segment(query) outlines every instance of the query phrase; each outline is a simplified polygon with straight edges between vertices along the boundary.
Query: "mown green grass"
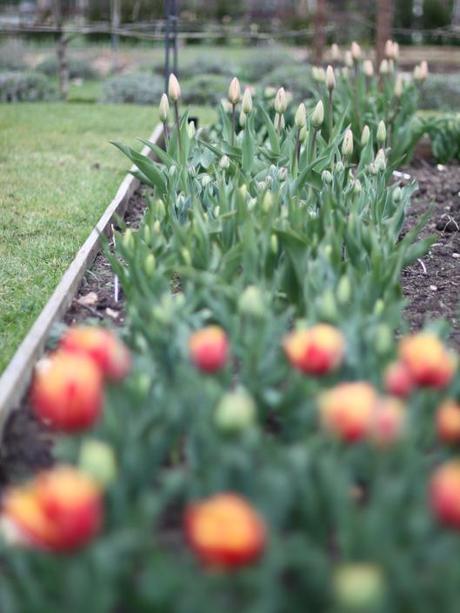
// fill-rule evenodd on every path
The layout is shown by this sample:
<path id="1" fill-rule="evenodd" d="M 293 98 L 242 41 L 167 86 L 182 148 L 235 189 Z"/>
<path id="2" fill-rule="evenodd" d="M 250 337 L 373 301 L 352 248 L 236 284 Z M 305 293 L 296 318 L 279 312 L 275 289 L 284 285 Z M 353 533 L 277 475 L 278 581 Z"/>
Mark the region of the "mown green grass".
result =
<path id="1" fill-rule="evenodd" d="M 137 137 L 148 137 L 157 121 L 156 111 L 146 107 L 54 103 L 56 104 L 39 104 L 0 105 L 0 373 L 4 369 L 15 350 L 53 291 L 65 270 L 112 198 L 129 166 L 128 161 L 109 142 L 122 141 L 135 146 Z M 204 121 L 209 120 L 209 110 L 192 109 Z"/>

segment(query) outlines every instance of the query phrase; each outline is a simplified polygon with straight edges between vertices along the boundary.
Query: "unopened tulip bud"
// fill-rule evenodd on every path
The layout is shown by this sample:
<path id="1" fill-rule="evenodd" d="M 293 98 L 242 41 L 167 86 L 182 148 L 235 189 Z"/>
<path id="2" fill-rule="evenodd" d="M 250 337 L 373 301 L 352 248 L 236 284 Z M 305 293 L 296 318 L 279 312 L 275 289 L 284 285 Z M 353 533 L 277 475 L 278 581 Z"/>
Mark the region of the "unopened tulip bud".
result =
<path id="1" fill-rule="evenodd" d="M 428 64 L 425 60 L 421 62 L 420 67 L 420 79 L 421 81 L 425 81 L 427 79 L 429 70 L 428 69 Z"/>
<path id="2" fill-rule="evenodd" d="M 214 417 L 216 425 L 221 431 L 228 432 L 240 432 L 249 428 L 254 425 L 256 417 L 256 406 L 254 400 L 244 388 L 240 388 L 223 396 L 216 409 Z"/>
<path id="3" fill-rule="evenodd" d="M 339 304 L 343 305 L 349 302 L 351 295 L 351 284 L 347 275 L 343 275 L 340 280 L 337 289 L 337 299 Z"/>
<path id="4" fill-rule="evenodd" d="M 144 267 L 146 274 L 150 277 L 152 277 L 155 271 L 155 257 L 153 254 L 149 254 L 146 258 L 144 263 Z"/>
<path id="5" fill-rule="evenodd" d="M 320 100 L 316 105 L 316 106 L 312 114 L 311 121 L 312 124 L 314 128 L 318 130 L 322 125 L 324 121 L 324 106 L 322 100 Z"/>
<path id="6" fill-rule="evenodd" d="M 124 249 L 129 253 L 131 252 L 134 247 L 134 240 L 133 231 L 129 228 L 128 228 L 123 235 L 122 240 L 122 244 Z"/>
<path id="7" fill-rule="evenodd" d="M 353 182 L 353 194 L 358 196 L 362 191 L 362 185 L 359 179 L 355 179 Z"/>
<path id="8" fill-rule="evenodd" d="M 246 88 L 243 95 L 242 104 L 242 111 L 247 115 L 252 112 L 253 106 L 252 95 L 250 89 Z"/>
<path id="9" fill-rule="evenodd" d="M 325 185 L 329 185 L 332 184 L 333 180 L 333 176 L 331 172 L 327 170 L 324 170 L 321 175 L 322 180 Z"/>
<path id="10" fill-rule="evenodd" d="M 390 68 L 389 63 L 387 59 L 383 59 L 380 65 L 379 71 L 381 75 L 386 75 L 390 72 Z"/>
<path id="11" fill-rule="evenodd" d="M 277 254 L 279 249 L 278 238 L 276 234 L 272 234 L 271 236 L 270 243 L 271 249 L 274 254 Z"/>
<path id="12" fill-rule="evenodd" d="M 385 123 L 383 120 L 379 122 L 376 135 L 377 142 L 380 146 L 384 145 L 387 137 L 387 133 Z"/>
<path id="13" fill-rule="evenodd" d="M 394 44 L 392 40 L 387 40 L 385 46 L 385 55 L 387 59 L 394 59 Z"/>
<path id="14" fill-rule="evenodd" d="M 156 220 L 153 225 L 152 228 L 154 233 L 159 234 L 161 233 L 161 225 L 159 220 Z"/>
<path id="15" fill-rule="evenodd" d="M 363 63 L 363 71 L 366 77 L 371 78 L 374 74 L 374 68 L 373 64 L 371 60 L 365 60 Z"/>
<path id="16" fill-rule="evenodd" d="M 374 161 L 375 168 L 377 172 L 384 172 L 386 169 L 387 164 L 385 151 L 383 149 L 379 149 Z"/>
<path id="17" fill-rule="evenodd" d="M 95 440 L 88 440 L 83 443 L 81 448 L 79 460 L 79 468 L 85 473 L 94 479 L 97 483 L 103 487 L 107 487 L 115 480 L 117 472 L 116 462 L 113 450 L 109 445 L 103 442 Z"/>
<path id="18" fill-rule="evenodd" d="M 159 107 L 159 112 L 160 120 L 164 123 L 168 122 L 169 112 L 169 105 L 168 96 L 164 93 L 161 98 L 161 99 Z"/>
<path id="19" fill-rule="evenodd" d="M 200 370 L 207 373 L 213 373 L 223 368 L 227 362 L 229 351 L 229 345 L 226 333 L 223 329 L 216 325 L 212 325 L 201 329 L 192 334 L 189 340 L 189 353 L 192 363 Z"/>
<path id="20" fill-rule="evenodd" d="M 394 93 L 395 97 L 399 99 L 402 95 L 404 90 L 404 82 L 402 77 L 403 76 L 399 74 L 396 78 L 394 89 Z"/>
<path id="21" fill-rule="evenodd" d="M 304 374 L 321 375 L 334 371 L 340 366 L 343 360 L 345 349 L 345 340 L 343 334 L 336 328 L 328 324 L 318 324 L 308 329 L 302 329 L 296 330 L 288 335 L 283 342 L 283 347 L 287 358 L 291 365 Z"/>
<path id="22" fill-rule="evenodd" d="M 362 54 L 362 51 L 360 45 L 355 41 L 353 41 L 351 45 L 351 52 L 352 58 L 356 61 L 360 59 Z"/>
<path id="23" fill-rule="evenodd" d="M 393 202 L 396 204 L 400 203 L 402 199 L 403 194 L 401 189 L 398 185 L 394 190 L 392 196 Z"/>
<path id="24" fill-rule="evenodd" d="M 331 57 L 334 62 L 336 62 L 340 60 L 341 55 L 339 46 L 335 43 L 334 42 L 331 46 Z"/>
<path id="25" fill-rule="evenodd" d="M 415 383 L 409 370 L 402 361 L 398 361 L 390 364 L 385 371 L 384 380 L 384 384 L 385 390 L 390 394 L 402 398 L 407 398 L 413 391 Z"/>
<path id="26" fill-rule="evenodd" d="M 353 154 L 353 135 L 352 130 L 348 128 L 345 132 L 344 138 L 342 144 L 342 154 L 344 158 L 350 158 Z"/>
<path id="27" fill-rule="evenodd" d="M 241 90 L 240 83 L 238 78 L 234 77 L 231 82 L 228 91 L 228 100 L 232 105 L 236 105 L 240 101 L 241 95 Z"/>
<path id="28" fill-rule="evenodd" d="M 327 68 L 326 73 L 326 85 L 329 91 L 332 91 L 336 86 L 336 81 L 334 69 L 330 64 Z"/>
<path id="29" fill-rule="evenodd" d="M 361 138 L 361 146 L 365 147 L 368 143 L 370 138 L 370 130 L 368 125 L 365 125 L 362 131 Z"/>
<path id="30" fill-rule="evenodd" d="M 183 248 L 182 247 L 181 252 L 182 259 L 186 266 L 191 266 L 192 264 L 192 260 L 190 252 L 187 248 Z"/>
<path id="31" fill-rule="evenodd" d="M 299 141 L 302 143 L 306 142 L 308 137 L 308 132 L 306 126 L 305 126 L 300 130 L 299 135 Z"/>
<path id="32" fill-rule="evenodd" d="M 287 98 L 285 90 L 282 86 L 278 90 L 275 97 L 274 106 L 275 110 L 278 114 L 282 114 L 286 111 L 287 107 Z"/>
<path id="33" fill-rule="evenodd" d="M 187 124 L 187 132 L 189 139 L 193 139 L 196 133 L 196 127 L 194 122 L 192 121 Z"/>
<path id="34" fill-rule="evenodd" d="M 335 168 L 334 169 L 336 174 L 339 174 L 343 172 L 345 168 L 345 167 L 342 161 L 340 160 L 335 164 Z"/>
<path id="35" fill-rule="evenodd" d="M 376 327 L 375 334 L 375 350 L 378 355 L 383 355 L 389 352 L 393 345 L 393 335 L 390 327 L 386 324 L 381 323 Z"/>
<path id="36" fill-rule="evenodd" d="M 247 120 L 247 116 L 245 112 L 243 110 L 240 112 L 239 119 L 239 124 L 243 129 L 246 124 Z"/>
<path id="37" fill-rule="evenodd" d="M 370 563 L 348 563 L 341 566 L 336 573 L 334 580 L 334 588 L 336 600 L 341 609 L 352 612 L 360 612 L 365 613 L 376 610 L 382 603 L 384 596 L 384 582 L 381 570 L 378 566 Z"/>
<path id="38" fill-rule="evenodd" d="M 265 313 L 265 310 L 263 298 L 261 290 L 256 285 L 252 285 L 245 288 L 238 301 L 238 305 L 239 311 L 243 314 L 252 316 L 258 318 L 263 317 Z"/>
<path id="39" fill-rule="evenodd" d="M 436 416 L 436 423 L 438 435 L 443 442 L 450 443 L 456 443 L 460 442 L 460 404 L 452 400 L 447 400 L 438 408 Z"/>
<path id="40" fill-rule="evenodd" d="M 304 103 L 301 103 L 298 107 L 298 108 L 295 115 L 295 124 L 298 128 L 302 128 L 305 127 L 306 123 L 306 109 Z"/>
<path id="41" fill-rule="evenodd" d="M 223 155 L 220 160 L 219 163 L 219 167 L 224 170 L 228 169 L 230 166 L 230 160 L 228 156 L 227 155 Z"/>
<path id="42" fill-rule="evenodd" d="M 168 95 L 170 99 L 174 102 L 176 102 L 180 99 L 181 95 L 181 90 L 179 82 L 176 76 L 172 72 L 169 77 L 168 88 Z"/>

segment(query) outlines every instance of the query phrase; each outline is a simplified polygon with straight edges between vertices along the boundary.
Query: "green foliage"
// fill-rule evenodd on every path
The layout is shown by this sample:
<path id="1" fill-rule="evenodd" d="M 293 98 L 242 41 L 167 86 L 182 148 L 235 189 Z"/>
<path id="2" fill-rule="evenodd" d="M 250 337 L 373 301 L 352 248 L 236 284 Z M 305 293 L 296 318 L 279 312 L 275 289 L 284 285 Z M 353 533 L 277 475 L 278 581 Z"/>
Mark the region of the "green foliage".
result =
<path id="1" fill-rule="evenodd" d="M 222 92 L 225 92 L 228 87 L 229 79 L 223 76 L 210 74 L 202 74 L 183 81 L 183 99 L 186 104 L 217 104 L 222 97 Z"/>
<path id="2" fill-rule="evenodd" d="M 0 74 L 0 102 L 36 102 L 57 99 L 57 92 L 55 87 L 45 76 L 34 73 L 20 72 L 6 72 Z"/>
<path id="3" fill-rule="evenodd" d="M 426 118 L 423 123 L 425 132 L 429 137 L 431 141 L 433 156 L 437 162 L 444 163 L 454 160 L 460 160 L 460 115 L 451 114 L 453 115 L 433 116 Z"/>
<path id="4" fill-rule="evenodd" d="M 295 61 L 292 55 L 282 48 L 278 48 L 271 46 L 268 48 L 261 48 L 260 52 L 256 52 L 244 61 L 240 67 L 241 73 L 241 78 L 250 82 L 257 82 L 275 69 L 281 66 L 292 66 Z"/>
<path id="5" fill-rule="evenodd" d="M 259 84 L 263 87 L 284 87 L 287 91 L 291 92 L 295 101 L 299 102 L 312 97 L 312 88 L 311 71 L 309 66 L 305 64 L 290 64 L 292 65 L 279 66 L 269 73 L 264 75 Z"/>
<path id="6" fill-rule="evenodd" d="M 68 57 L 67 62 L 70 79 L 95 79 L 98 75 L 89 62 L 81 58 L 76 58 Z M 50 55 L 39 63 L 36 67 L 36 70 L 50 77 L 58 77 L 59 65 L 56 55 Z"/>
<path id="7" fill-rule="evenodd" d="M 460 75 L 456 74 L 448 74 L 438 75 L 434 74 L 429 76 L 423 87 L 422 94 L 420 98 L 420 102 L 421 108 L 429 110 L 436 110 L 457 112 L 460 108 Z"/>
<path id="8" fill-rule="evenodd" d="M 163 79 L 157 76 L 153 76 L 143 73 L 133 73 L 113 77 L 104 82 L 102 97 L 102 102 L 107 103 L 127 103 L 145 105 L 149 105 L 157 103 L 163 91 L 164 87 Z"/>
<path id="9" fill-rule="evenodd" d="M 22 71 L 26 69 L 26 64 L 24 59 L 25 53 L 25 48 L 20 39 L 10 38 L 0 45 L 0 71 Z"/>

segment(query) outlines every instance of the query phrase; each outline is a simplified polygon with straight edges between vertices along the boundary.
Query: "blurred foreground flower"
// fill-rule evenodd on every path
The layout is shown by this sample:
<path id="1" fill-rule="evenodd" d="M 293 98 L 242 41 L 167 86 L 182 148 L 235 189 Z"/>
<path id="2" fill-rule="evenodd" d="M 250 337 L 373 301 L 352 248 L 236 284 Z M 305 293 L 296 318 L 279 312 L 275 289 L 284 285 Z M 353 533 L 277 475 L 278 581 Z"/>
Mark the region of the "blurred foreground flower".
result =
<path id="1" fill-rule="evenodd" d="M 456 443 L 460 442 L 460 404 L 452 400 L 446 400 L 438 409 L 436 419 L 437 431 L 440 439 L 445 442 L 450 443 Z"/>
<path id="2" fill-rule="evenodd" d="M 189 340 L 189 347 L 190 357 L 195 366 L 204 372 L 211 373 L 215 372 L 225 366 L 228 358 L 228 340 L 224 330 L 218 326 L 214 325 L 202 329 L 192 334 Z"/>
<path id="3" fill-rule="evenodd" d="M 430 500 L 432 509 L 435 515 L 440 522 L 448 526 L 455 528 L 460 529 L 460 461 L 454 460 L 441 465 L 435 472 L 431 480 L 430 487 Z"/>
<path id="4" fill-rule="evenodd" d="M 336 328 L 327 324 L 319 324 L 307 329 L 294 331 L 285 338 L 283 344 L 284 350 L 289 361 L 296 369 L 306 374 L 322 375 L 335 369 L 342 363 L 345 346 L 345 341 L 341 332 Z"/>
<path id="5" fill-rule="evenodd" d="M 103 381 L 101 371 L 93 360 L 86 355 L 58 351 L 48 359 L 43 360 L 37 367 L 31 393 L 31 402 L 35 415 L 52 428 L 66 432 L 74 432 L 86 429 L 93 425 L 99 417 L 103 407 Z"/>
<path id="6" fill-rule="evenodd" d="M 96 535 L 101 527 L 103 510 L 100 490 L 89 477 L 70 467 L 59 467 L 39 474 L 29 485 L 8 488 L 3 499 L 1 524 L 5 537 L 14 543 L 48 551 L 59 552 L 70 551 L 84 545 Z"/>
<path id="7" fill-rule="evenodd" d="M 389 397 L 379 398 L 375 411 L 372 416 L 370 430 L 370 437 L 378 446 L 385 447 L 400 439 L 403 433 L 406 416 L 406 409 L 402 402 L 397 399 Z"/>
<path id="8" fill-rule="evenodd" d="M 367 382 L 354 382 L 352 383 L 342 383 L 323 393 L 319 399 L 319 406 L 321 422 L 324 428 L 335 435 L 340 439 L 349 442 L 361 440 L 369 434 L 371 426 L 372 418 L 376 410 L 378 398 L 376 390 Z"/>
<path id="9" fill-rule="evenodd" d="M 384 579 L 380 568 L 376 565 L 369 563 L 348 563 L 342 565 L 336 572 L 334 579 L 334 588 L 337 604 L 344 609 L 350 611 L 361 611 L 367 613 L 377 609 L 383 600 L 384 594 Z"/>
<path id="10" fill-rule="evenodd" d="M 116 480 L 117 472 L 117 468 L 116 461 L 113 450 L 109 445 L 101 441 L 95 440 L 86 440 L 81 447 L 79 459 L 79 468 L 85 473 L 95 480 L 102 487 L 106 487 Z"/>
<path id="11" fill-rule="evenodd" d="M 435 334 L 428 332 L 423 332 L 403 338 L 400 344 L 399 351 L 400 359 L 407 368 L 416 384 L 423 387 L 431 387 L 441 389 L 449 385 L 454 375 L 456 367 L 457 361 L 455 353 L 447 348 Z"/>
<path id="12" fill-rule="evenodd" d="M 257 512 L 244 498 L 232 493 L 222 493 L 211 497 L 203 501 L 190 505 L 186 511 L 185 520 L 186 535 L 192 549 L 204 564 L 213 567 L 228 569 L 248 564 L 256 560 L 261 554 L 265 546 L 266 538 L 266 528 L 263 519 Z"/>
<path id="13" fill-rule="evenodd" d="M 228 393 L 223 396 L 218 405 L 215 412 L 215 422 L 219 429 L 225 432 L 238 432 L 246 429 L 254 424 L 256 416 L 256 407 L 253 399 L 247 391 L 243 388 L 238 389 Z"/>
<path id="14" fill-rule="evenodd" d="M 415 383 L 409 370 L 403 362 L 394 362 L 388 366 L 385 372 L 384 379 L 384 383 L 386 391 L 391 394 L 398 397 L 404 398 L 408 397 L 413 390 L 415 385 Z"/>
<path id="15" fill-rule="evenodd" d="M 70 328 L 61 340 L 60 347 L 64 350 L 70 352 L 85 354 L 94 360 L 104 376 L 112 380 L 117 381 L 125 377 L 129 372 L 131 368 L 131 357 L 129 352 L 125 345 L 111 331 L 100 328 L 86 326 Z"/>

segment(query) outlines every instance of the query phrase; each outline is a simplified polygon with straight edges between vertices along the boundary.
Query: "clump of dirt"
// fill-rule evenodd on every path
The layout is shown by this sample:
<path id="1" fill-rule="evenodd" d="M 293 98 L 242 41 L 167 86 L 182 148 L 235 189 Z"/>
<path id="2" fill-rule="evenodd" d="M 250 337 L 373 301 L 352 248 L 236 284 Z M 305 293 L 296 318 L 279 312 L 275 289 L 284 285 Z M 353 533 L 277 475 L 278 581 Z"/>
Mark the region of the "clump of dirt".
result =
<path id="1" fill-rule="evenodd" d="M 422 215 L 428 211 L 432 210 L 429 222 L 420 233 L 419 238 L 434 236 L 436 239 L 428 254 L 404 270 L 401 279 L 402 290 L 408 301 L 405 315 L 412 329 L 420 329 L 426 321 L 442 318 L 448 320 L 452 328 L 451 335 L 452 344 L 460 349 L 460 315 L 459 311 L 460 289 L 460 165 L 434 166 L 420 160 L 407 170 L 417 181 L 419 185 L 408 214 L 403 232 L 415 226 Z"/>

